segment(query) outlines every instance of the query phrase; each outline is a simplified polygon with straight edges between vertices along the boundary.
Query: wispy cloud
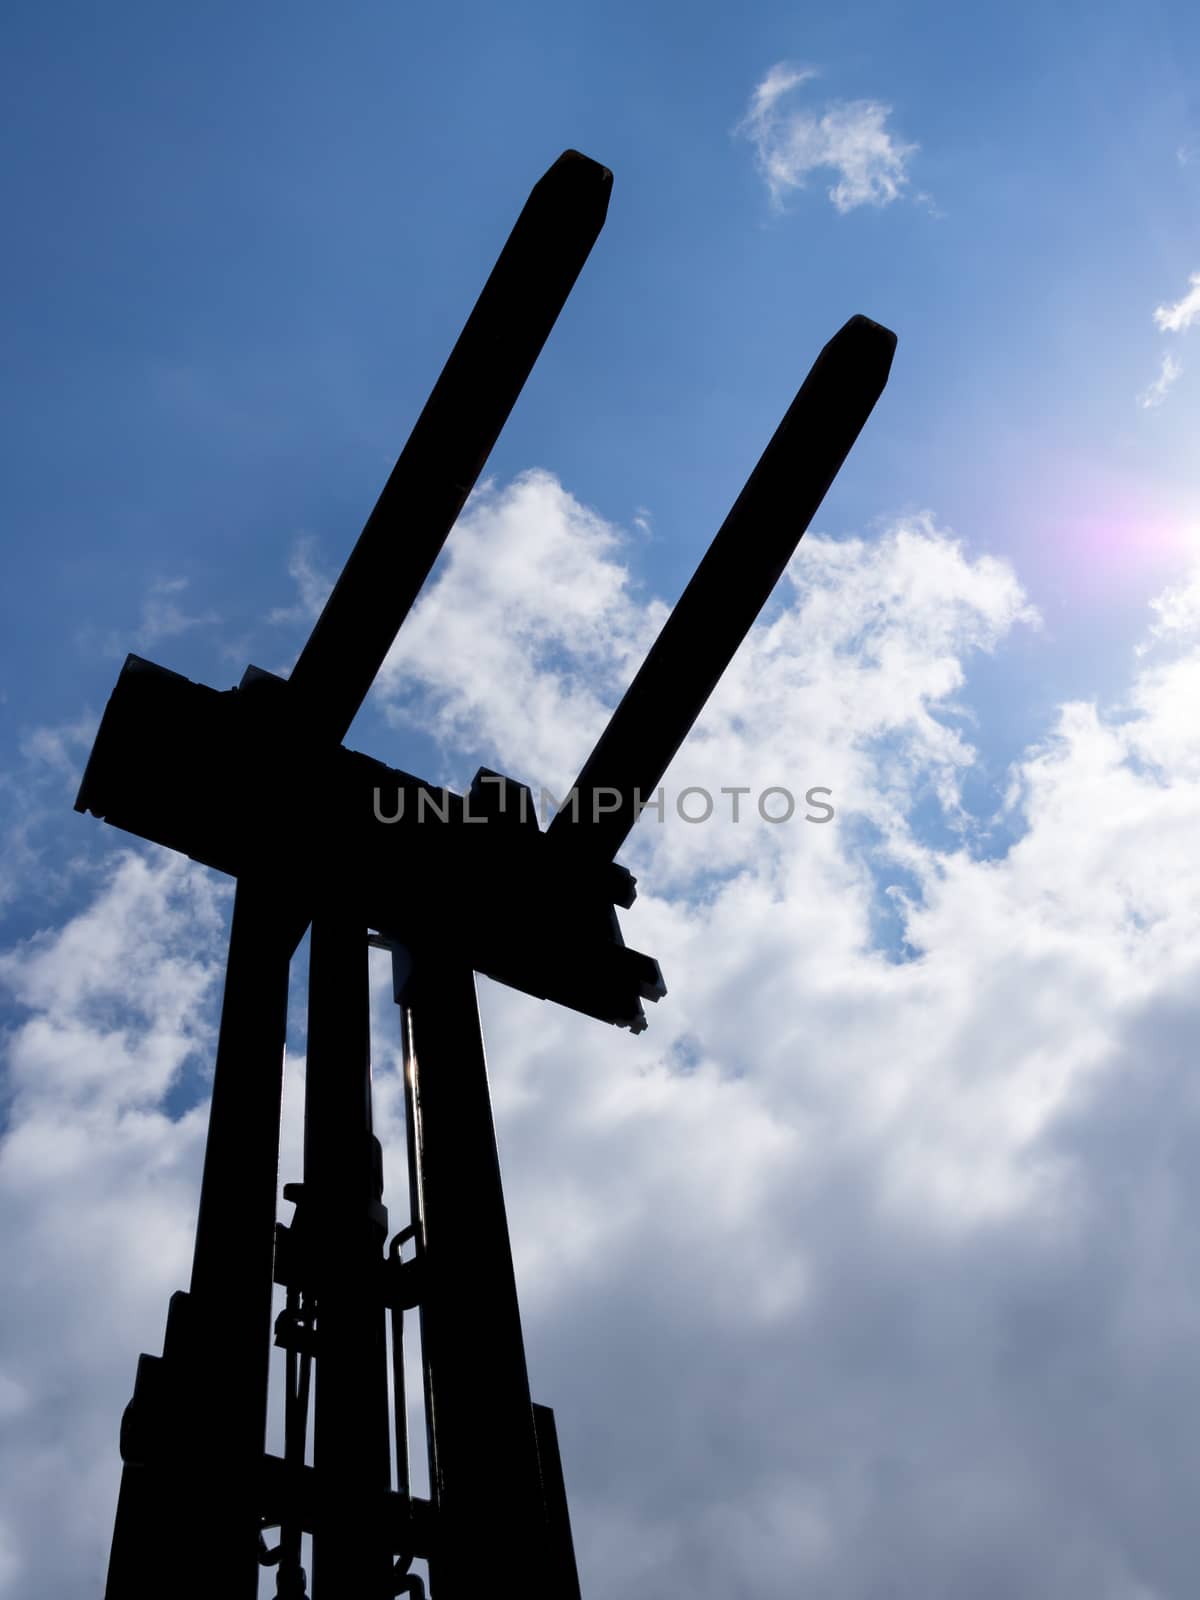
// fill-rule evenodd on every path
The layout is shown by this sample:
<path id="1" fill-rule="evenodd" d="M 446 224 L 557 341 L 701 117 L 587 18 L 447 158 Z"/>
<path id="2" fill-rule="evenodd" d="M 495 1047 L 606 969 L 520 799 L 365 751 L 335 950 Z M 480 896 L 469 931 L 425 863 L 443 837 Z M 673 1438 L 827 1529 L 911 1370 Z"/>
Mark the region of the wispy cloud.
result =
<path id="1" fill-rule="evenodd" d="M 142 622 L 137 634 L 139 644 L 147 645 L 163 638 L 176 636 L 197 627 L 214 625 L 221 619 L 212 611 L 193 615 L 186 612 L 177 600 L 189 586 L 186 578 L 158 579 L 152 583 L 143 604 Z"/>
<path id="2" fill-rule="evenodd" d="M 1189 290 L 1180 300 L 1171 305 L 1160 306 L 1154 310 L 1154 321 L 1161 330 L 1172 332 L 1185 332 L 1200 315 L 1200 272 L 1191 274 L 1189 281 Z"/>
<path id="3" fill-rule="evenodd" d="M 780 206 L 786 191 L 803 188 L 811 173 L 826 169 L 837 179 L 827 191 L 836 210 L 843 214 L 861 205 L 885 206 L 900 198 L 909 183 L 907 165 L 920 146 L 902 142 L 885 126 L 893 108 L 877 100 L 829 101 L 816 111 L 789 102 L 797 89 L 820 75 L 817 69 L 779 62 L 769 70 L 752 94 L 747 113 L 735 131 L 751 141 L 774 204 Z"/>
<path id="4" fill-rule="evenodd" d="M 291 606 L 274 608 L 268 615 L 268 623 L 289 625 L 314 622 L 320 613 L 332 587 L 332 580 L 316 567 L 316 541 L 309 535 L 296 541 L 288 561 L 288 572 L 297 587 L 297 601 Z"/>
<path id="5" fill-rule="evenodd" d="M 140 621 L 132 639 L 139 649 L 144 649 L 163 639 L 178 636 L 197 628 L 218 626 L 222 619 L 213 610 L 190 614 L 180 601 L 190 581 L 184 577 L 169 578 L 155 578 L 150 582 L 144 596 Z M 105 657 L 122 658 L 129 648 L 129 634 L 111 631 L 99 642 L 92 628 L 86 627 L 80 635 L 80 643 L 91 650 L 97 647 Z"/>
<path id="6" fill-rule="evenodd" d="M 1139 396 L 1139 404 L 1144 408 L 1153 408 L 1161 405 L 1168 391 L 1183 371 L 1182 364 L 1169 352 L 1163 355 L 1159 375 Z"/>
<path id="7" fill-rule="evenodd" d="M 1160 331 L 1178 334 L 1185 333 L 1200 316 L 1200 272 L 1190 274 L 1188 291 L 1176 303 L 1157 306 L 1153 313 L 1153 320 Z M 1152 409 L 1161 405 L 1168 391 L 1183 372 L 1182 364 L 1169 351 L 1162 355 L 1159 375 L 1138 397 L 1138 404 L 1145 409 Z"/>

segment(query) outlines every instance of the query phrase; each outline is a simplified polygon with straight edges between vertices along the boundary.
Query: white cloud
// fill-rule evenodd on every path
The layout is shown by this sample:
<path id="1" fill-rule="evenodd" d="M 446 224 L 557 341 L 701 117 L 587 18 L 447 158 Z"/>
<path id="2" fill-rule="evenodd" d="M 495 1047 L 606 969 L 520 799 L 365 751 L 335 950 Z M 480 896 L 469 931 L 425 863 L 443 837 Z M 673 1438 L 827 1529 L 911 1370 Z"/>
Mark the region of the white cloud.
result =
<path id="1" fill-rule="evenodd" d="M 1138 655 L 1145 654 L 1157 641 L 1185 642 L 1189 635 L 1200 634 L 1200 568 L 1196 568 L 1179 584 L 1169 587 L 1149 603 L 1157 619 L 1152 625 L 1149 638 L 1138 650 Z"/>
<path id="2" fill-rule="evenodd" d="M 666 614 L 660 602 L 641 607 L 632 596 L 629 573 L 619 558 L 623 538 L 617 529 L 568 495 L 550 474 L 530 470 L 501 493 L 488 481 L 474 494 L 446 549 L 441 576 L 422 593 L 381 670 L 376 693 L 398 725 L 418 725 L 447 744 L 479 752 L 479 765 L 503 751 L 520 751 L 517 779 L 564 792 L 622 684 L 629 679 Z"/>
<path id="3" fill-rule="evenodd" d="M 207 1109 L 204 1103 L 175 1121 L 163 1109 L 163 1096 L 210 1048 L 224 893 L 211 876 L 184 859 L 122 852 L 114 857 L 108 881 L 91 904 L 62 928 L 37 935 L 0 956 L 0 984 L 17 1010 L 5 1039 L 5 1119 L 0 1154 L 0 1250 L 8 1310 L 1 1361 L 4 1395 L 14 1404 L 0 1443 L 1 1498 L 12 1521 L 0 1547 L 0 1593 L 27 1596 L 96 1593 L 106 1562 L 119 1466 L 117 1430 L 139 1350 L 159 1351 L 167 1296 L 186 1281 Z"/>
<path id="4" fill-rule="evenodd" d="M 222 618 L 214 611 L 189 613 L 180 600 L 190 585 L 187 578 L 155 578 L 148 583 L 142 603 L 140 622 L 132 635 L 132 641 L 138 650 L 144 650 L 163 639 L 176 637 L 196 629 L 218 626 Z M 129 653 L 130 639 L 128 632 L 112 630 L 100 635 L 90 623 L 79 631 L 79 644 L 89 652 L 95 650 L 106 657 L 120 659 Z"/>
<path id="5" fill-rule="evenodd" d="M 1139 404 L 1144 408 L 1154 408 L 1162 404 L 1170 388 L 1183 372 L 1182 364 L 1169 352 L 1163 355 L 1159 375 L 1139 396 Z"/>
<path id="6" fill-rule="evenodd" d="M 34 886 L 44 906 L 65 891 L 79 864 L 62 861 L 62 820 L 68 815 L 95 732 L 98 718 L 87 714 L 67 724 L 30 728 L 18 740 L 18 757 L 8 771 L 0 772 L 0 826 L 6 842 L 0 866 L 0 908 L 4 908 Z M 88 843 L 80 836 L 79 852 L 88 850 Z"/>
<path id="7" fill-rule="evenodd" d="M 933 778 L 950 792 L 956 771 L 973 759 L 956 730 L 932 713 L 962 686 L 960 655 L 993 647 L 1014 624 L 1035 620 L 1010 570 L 987 558 L 975 561 L 925 513 L 896 523 L 878 545 L 807 535 L 786 577 L 793 604 L 751 634 L 669 776 L 674 790 L 698 783 L 715 795 L 724 784 L 784 785 L 801 795 L 809 785 L 825 784 L 880 826 L 890 826 L 915 782 Z M 620 559 L 621 533 L 572 498 L 548 473 L 531 471 L 500 493 L 491 484 L 473 499 L 454 533 L 441 574 L 428 585 L 383 669 L 375 693 L 389 717 L 472 753 L 468 765 L 499 765 L 521 780 L 561 796 L 568 788 L 667 612 L 659 602 L 639 603 Z M 710 866 L 730 865 L 763 846 L 761 837 L 738 829 L 700 831 L 699 844 Z M 656 867 L 692 871 L 692 829 L 668 830 Z M 870 776 L 877 759 L 886 763 L 886 785 Z M 900 737 L 904 743 L 880 755 L 879 746 Z"/>
<path id="8" fill-rule="evenodd" d="M 163 638 L 173 637 L 199 627 L 217 624 L 220 620 L 216 613 L 187 614 L 177 600 L 188 587 L 188 580 L 183 578 L 154 580 L 151 584 L 143 605 L 142 621 L 136 635 L 138 645 L 145 647 Z"/>
<path id="9" fill-rule="evenodd" d="M 1153 313 L 1155 323 L 1162 331 L 1185 332 L 1200 315 L 1200 273 L 1193 273 L 1189 279 L 1189 290 L 1181 299 L 1171 305 L 1158 306 Z"/>
<path id="10" fill-rule="evenodd" d="M 288 561 L 288 573 L 297 587 L 298 595 L 296 603 L 289 607 L 279 607 L 272 610 L 266 619 L 272 624 L 312 623 L 318 617 L 333 586 L 332 580 L 318 569 L 316 562 L 316 541 L 310 536 L 304 536 L 295 542 Z"/>
<path id="11" fill-rule="evenodd" d="M 1193 273 L 1190 278 L 1189 292 L 1172 305 L 1163 305 L 1156 308 L 1152 316 L 1158 328 L 1164 332 L 1184 333 L 1200 315 L 1200 273 Z M 1155 408 L 1163 403 L 1170 388 L 1182 374 L 1183 366 L 1172 353 L 1163 353 L 1158 377 L 1138 396 L 1139 404 L 1146 409 Z"/>
<path id="12" fill-rule="evenodd" d="M 749 138 L 755 147 L 758 165 L 777 206 L 787 190 L 803 188 L 811 173 L 829 169 L 837 178 L 827 192 L 836 210 L 843 214 L 863 204 L 882 206 L 897 200 L 909 184 L 907 167 L 919 146 L 902 142 L 885 126 L 893 108 L 876 100 L 830 101 L 818 112 L 800 106 L 785 110 L 784 103 L 795 90 L 818 75 L 814 69 L 780 64 L 773 66 L 753 92 L 747 114 L 735 130 Z"/>
<path id="13" fill-rule="evenodd" d="M 1200 742 L 1193 711 L 1200 668 L 1200 574 L 1163 598 L 1119 715 L 1076 703 L 1015 763 L 1012 803 L 1025 831 L 1003 855 L 980 858 L 961 815 L 961 781 L 975 758 L 962 711 L 972 659 L 1035 620 L 1011 570 L 971 552 L 926 514 L 897 521 L 874 541 L 810 537 L 667 782 L 831 780 L 839 813 L 831 825 L 641 823 L 629 843 L 643 893 L 623 923 L 630 942 L 660 957 L 671 991 L 639 1039 L 483 984 L 490 1068 L 535 1395 L 556 1407 L 585 1594 L 785 1596 L 804 1588 L 865 1600 L 894 1588 L 898 1560 L 913 1592 L 1118 1600 L 1189 1592 L 1200 1442 L 1177 1422 L 1192 1402 L 1200 1308 L 1200 1102 L 1192 1069 L 1200 1006 Z M 208 1037 L 222 906 L 204 873 L 159 855 L 122 860 L 96 906 L 2 959 L 25 1013 L 9 1043 L 13 1113 L 0 1157 L 0 1208 L 11 1302 L 22 1309 L 0 1353 L 0 1404 L 10 1411 L 1 1456 L 11 1594 L 72 1600 L 95 1591 L 116 1492 L 116 1429 L 138 1349 L 158 1350 L 168 1293 L 184 1281 L 205 1108 L 172 1123 L 162 1093 Z M 481 758 L 523 777 L 570 778 L 664 613 L 630 581 L 618 531 L 542 472 L 477 495 L 412 619 L 414 642 L 391 658 L 380 694 L 396 718 L 434 727 L 465 777 Z M 393 1018 L 376 1054 L 377 1114 L 395 1226 L 404 1220 Z M 296 1060 L 290 1060 L 283 1178 L 297 1177 Z M 931 794 L 958 830 L 932 840 L 912 819 Z M 891 904 L 913 959 L 879 939 L 878 914 Z"/>
<path id="14" fill-rule="evenodd" d="M 41 767 L 73 784 L 77 784 L 82 771 L 82 766 L 95 734 L 96 718 L 85 716 L 65 725 L 36 727 L 25 734 L 20 741 L 21 755 L 34 767 Z"/>
<path id="15" fill-rule="evenodd" d="M 818 69 L 785 63 L 778 63 L 770 69 L 753 92 L 747 117 L 761 121 L 767 119 L 774 113 L 778 101 L 796 87 L 812 80 L 820 75 Z"/>

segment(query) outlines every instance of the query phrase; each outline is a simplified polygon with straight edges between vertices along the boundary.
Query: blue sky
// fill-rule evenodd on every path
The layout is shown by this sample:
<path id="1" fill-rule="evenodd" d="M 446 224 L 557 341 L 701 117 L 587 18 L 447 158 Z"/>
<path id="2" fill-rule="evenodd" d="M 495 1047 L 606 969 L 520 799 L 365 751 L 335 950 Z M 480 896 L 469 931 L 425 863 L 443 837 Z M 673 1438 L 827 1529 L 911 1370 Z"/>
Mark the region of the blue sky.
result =
<path id="1" fill-rule="evenodd" d="M 348 743 L 461 788 L 480 763 L 565 786 L 828 336 L 859 311 L 899 333 L 891 383 L 776 596 L 668 782 L 830 785 L 839 813 L 829 828 L 641 826 L 627 855 L 644 887 L 627 936 L 662 959 L 671 992 L 638 1042 L 488 987 L 483 998 L 535 1389 L 557 1406 L 586 1593 L 884 1596 L 901 1561 L 915 1591 L 1150 1600 L 1189 1593 L 1196 1557 L 1185 1495 L 1200 1460 L 1176 1424 L 1195 1407 L 1195 1096 L 1188 1077 L 1200 951 L 1190 850 L 1200 809 L 1200 480 L 1193 438 L 1200 373 L 1200 22 L 1186 5 L 486 6 L 16 8 L 6 38 L 4 517 L 0 1025 L 5 1053 L 0 1201 L 14 1301 L 0 1343 L 0 1403 L 14 1441 L 0 1458 L 0 1595 L 94 1594 L 115 1496 L 115 1432 L 139 1350 L 158 1350 L 167 1295 L 186 1280 L 227 900 L 221 881 L 69 810 L 96 721 L 127 649 L 222 688 L 254 663 L 287 671 L 535 179 L 569 146 L 614 170 L 609 220 L 445 554 Z M 398 1151 L 393 1043 L 377 1046 L 381 1126 Z M 716 1298 L 693 1259 L 714 1249 L 728 1266 Z M 46 1555 L 54 1502 L 81 1510 Z M 300 998 L 292 1077 L 304 1072 Z M 75 1324 L 90 1285 L 91 1339 Z"/>
<path id="2" fill-rule="evenodd" d="M 1186 336 L 1159 335 L 1150 313 L 1184 295 L 1194 257 L 1197 183 L 1186 66 L 1195 29 L 1186 8 L 870 8 L 798 15 L 792 7 L 695 10 L 486 8 L 418 17 L 397 8 L 346 7 L 334 27 L 321 7 L 270 15 L 214 7 L 189 24 L 158 8 L 18 18 L 10 58 L 15 238 L 4 268 L 10 320 L 7 500 L 21 581 L 8 589 L 7 637 L 39 697 L 9 706 L 10 726 L 71 716 L 83 683 L 95 707 L 106 685 L 85 630 L 135 625 L 134 570 L 188 581 L 188 614 L 215 613 L 245 631 L 268 609 L 291 542 L 308 532 L 335 568 L 423 398 L 531 181 L 570 143 L 614 169 L 615 199 L 602 241 L 491 463 L 501 479 L 533 463 L 554 471 L 581 499 L 624 523 L 644 506 L 656 535 L 638 554 L 638 572 L 669 600 L 677 592 L 820 344 L 845 316 L 862 309 L 897 328 L 902 344 L 886 407 L 826 506 L 822 525 L 839 534 L 897 507 L 930 507 L 974 546 L 1016 559 L 1048 630 L 1028 679 L 1089 687 L 1194 538 L 1196 484 L 1182 414 L 1187 404 Z M 823 199 L 834 173 L 819 169 L 773 213 L 747 140 L 731 137 L 766 69 L 785 60 L 820 69 L 787 109 L 818 112 L 831 100 L 880 103 L 893 141 L 914 146 L 901 199 L 840 214 Z M 1167 404 L 1137 407 L 1169 344 L 1186 367 Z"/>

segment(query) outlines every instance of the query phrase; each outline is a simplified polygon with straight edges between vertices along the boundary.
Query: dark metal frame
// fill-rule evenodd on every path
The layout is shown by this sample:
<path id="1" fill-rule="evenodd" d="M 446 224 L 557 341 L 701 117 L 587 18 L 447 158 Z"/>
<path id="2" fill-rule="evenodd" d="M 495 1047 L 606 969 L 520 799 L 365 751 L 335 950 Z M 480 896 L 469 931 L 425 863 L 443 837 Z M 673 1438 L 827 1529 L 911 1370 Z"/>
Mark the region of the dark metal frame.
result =
<path id="1" fill-rule="evenodd" d="M 131 656 L 107 706 L 76 806 L 238 878 L 190 1288 L 171 1297 L 162 1357 L 142 1356 L 121 1431 L 122 1477 L 106 1591 L 109 1600 L 155 1593 L 253 1600 L 260 1565 L 275 1566 L 278 1597 L 307 1595 L 301 1539 L 312 1534 L 312 1593 L 325 1600 L 423 1594 L 411 1563 L 427 1560 L 434 1600 L 467 1600 L 490 1590 L 577 1600 L 579 1589 L 553 1414 L 530 1397 L 473 972 L 638 1032 L 645 1002 L 666 994 L 656 962 L 624 946 L 615 910 L 633 904 L 634 880 L 613 858 L 778 578 L 884 387 L 895 335 L 857 316 L 825 347 L 583 770 L 570 805 L 542 832 L 528 789 L 482 770 L 465 798 L 346 750 L 340 744 L 478 476 L 604 221 L 612 174 L 570 151 L 537 184 L 288 681 L 250 667 L 238 689 L 219 694 Z M 404 1057 L 410 1221 L 387 1244 L 380 1147 L 372 1131 L 367 944 L 391 951 Z M 294 1220 L 276 1224 L 280 1108 L 290 959 L 312 921 L 303 1182 L 284 1185 Z M 405 1385 L 404 1313 L 420 1312 L 430 1498 L 412 1495 Z M 265 1453 L 272 1281 L 286 1290 L 274 1341 L 285 1353 L 285 1455 Z M 392 1370 L 391 1453 L 386 1330 L 390 1321 Z M 314 1464 L 305 1464 L 311 1399 Z M 405 821 L 384 822 L 404 801 Z"/>

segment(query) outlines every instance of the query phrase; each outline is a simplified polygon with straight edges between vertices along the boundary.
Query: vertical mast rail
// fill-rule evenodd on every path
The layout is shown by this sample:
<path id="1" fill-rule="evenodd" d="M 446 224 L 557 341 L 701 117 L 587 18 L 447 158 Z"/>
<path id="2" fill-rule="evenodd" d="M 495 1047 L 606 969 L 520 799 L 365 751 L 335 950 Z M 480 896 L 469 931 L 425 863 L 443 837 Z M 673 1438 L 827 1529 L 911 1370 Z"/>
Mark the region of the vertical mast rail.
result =
<path id="1" fill-rule="evenodd" d="M 123 1474 L 106 1587 L 107 1600 L 135 1600 L 160 1588 L 164 1572 L 173 1572 L 176 1595 L 253 1600 L 257 1593 L 259 1536 L 258 1491 L 265 1440 L 270 1352 L 272 1272 L 289 962 L 302 924 L 277 886 L 249 877 L 239 882 L 234 904 L 190 1290 L 172 1297 L 162 1358 L 141 1357 L 134 1395 L 122 1423 Z"/>
<path id="2" fill-rule="evenodd" d="M 317 907 L 312 924 L 304 1133 L 304 1200 L 316 1311 L 314 1461 L 318 1498 L 313 1539 L 313 1600 L 391 1600 L 392 1559 L 384 1512 L 390 1477 L 382 1248 L 388 1219 L 381 1202 L 382 1173 L 372 1129 L 367 934 L 348 907 L 334 903 Z"/>
<path id="3" fill-rule="evenodd" d="M 438 1542 L 430 1580 L 435 1600 L 472 1600 L 494 1588 L 518 1551 L 530 1595 L 547 1594 L 546 1525 L 538 1452 L 473 974 L 467 969 L 416 951 L 404 996 L 416 1111 L 417 1161 L 425 1239 L 421 1309 L 422 1348 L 436 1449 L 432 1490 L 438 1518 Z"/>

